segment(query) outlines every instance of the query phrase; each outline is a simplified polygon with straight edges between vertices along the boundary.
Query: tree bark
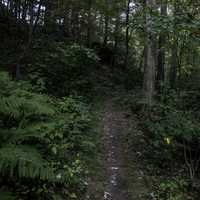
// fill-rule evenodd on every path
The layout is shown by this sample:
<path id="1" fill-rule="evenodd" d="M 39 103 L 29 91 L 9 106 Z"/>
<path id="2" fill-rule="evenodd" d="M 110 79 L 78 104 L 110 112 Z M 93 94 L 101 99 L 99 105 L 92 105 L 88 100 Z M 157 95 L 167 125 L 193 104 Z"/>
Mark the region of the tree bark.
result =
<path id="1" fill-rule="evenodd" d="M 108 41 L 108 35 L 109 21 L 108 6 L 109 6 L 108 3 L 109 3 L 108 0 L 105 0 L 105 8 L 106 6 L 105 10 L 106 9 L 105 13 L 104 22 L 104 38 L 103 45 L 106 46 Z"/>
<path id="2" fill-rule="evenodd" d="M 164 82 L 165 78 L 165 49 L 166 39 L 166 35 L 162 30 L 162 32 L 159 36 L 159 47 L 158 56 L 157 73 L 157 86 L 158 92 L 161 92 L 162 86 Z M 161 13 L 162 17 L 166 17 L 167 13 L 167 2 L 164 0 L 165 1 L 161 2 Z"/>
<path id="3" fill-rule="evenodd" d="M 105 22 L 104 35 L 104 42 L 103 43 L 105 47 L 107 45 L 108 37 L 108 24 L 109 18 L 107 14 L 105 17 Z"/>
<path id="4" fill-rule="evenodd" d="M 91 18 L 92 12 L 91 14 L 92 10 L 92 0 L 88 0 L 88 12 L 87 27 L 87 46 L 90 47 L 91 45 Z"/>
<path id="5" fill-rule="evenodd" d="M 155 3 L 154 0 L 146 0 L 145 5 L 147 9 L 146 18 L 146 27 L 147 37 L 146 42 L 145 57 L 144 80 L 143 86 L 144 94 L 144 95 L 148 109 L 152 107 L 154 98 L 155 82 L 155 55 L 154 50 L 155 46 L 154 44 L 155 40 L 155 36 L 152 29 L 153 28 L 152 25 L 153 23 L 151 13 L 154 8 Z"/>
<path id="6" fill-rule="evenodd" d="M 120 19 L 119 13 L 117 13 L 116 21 L 115 26 L 115 31 L 114 38 L 115 36 L 114 47 L 114 54 L 113 52 L 114 56 L 113 54 L 112 66 L 112 70 L 114 66 L 115 66 L 117 53 L 119 36 L 118 31 L 119 33 Z"/>
<path id="7" fill-rule="evenodd" d="M 175 18 L 173 26 L 174 26 L 174 35 L 172 47 L 171 60 L 170 77 L 170 87 L 174 89 L 176 88 L 177 72 L 178 60 L 177 55 L 178 57 L 178 37 L 176 31 L 176 25 L 177 23 L 176 18 Z M 177 2 L 175 2 L 174 5 L 174 16 L 177 16 L 179 11 L 179 8 Z"/>
<path id="8" fill-rule="evenodd" d="M 39 5 L 38 7 L 36 16 L 34 21 L 35 21 L 33 25 L 33 34 L 34 34 L 37 28 L 38 23 L 40 18 L 41 10 L 42 5 L 43 1 L 44 0 L 40 0 Z"/>
<path id="9" fill-rule="evenodd" d="M 177 41 L 175 40 L 173 45 L 172 46 L 172 54 L 171 61 L 170 76 L 170 84 L 171 88 L 175 88 L 176 86 L 177 74 L 177 70 L 178 58 L 177 60 L 178 52 L 178 48 Z"/>
<path id="10" fill-rule="evenodd" d="M 54 28 L 55 23 L 54 14 L 54 2 L 51 0 L 45 0 L 44 6 L 45 4 L 45 10 L 44 21 L 45 29 L 47 32 L 51 32 Z"/>
<path id="11" fill-rule="evenodd" d="M 129 28 L 130 30 L 129 23 L 130 8 L 130 4 L 131 0 L 128 0 L 127 2 L 126 17 L 126 35 L 125 44 L 126 48 L 125 57 L 125 64 L 124 62 L 125 68 L 127 68 L 128 63 L 129 49 Z"/>

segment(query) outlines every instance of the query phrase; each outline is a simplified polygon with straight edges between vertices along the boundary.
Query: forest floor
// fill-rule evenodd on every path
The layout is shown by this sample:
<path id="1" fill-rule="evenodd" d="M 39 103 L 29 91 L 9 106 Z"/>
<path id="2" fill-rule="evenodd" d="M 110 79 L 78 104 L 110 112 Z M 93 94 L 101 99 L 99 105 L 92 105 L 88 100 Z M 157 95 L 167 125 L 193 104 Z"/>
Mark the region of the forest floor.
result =
<path id="1" fill-rule="evenodd" d="M 146 182 L 147 178 L 142 171 L 140 166 L 142 165 L 138 159 L 136 154 L 140 151 L 136 149 L 130 149 L 127 140 L 127 134 L 129 130 L 133 127 L 134 120 L 131 119 L 131 115 L 129 111 L 122 108 L 122 106 L 119 106 L 119 94 L 115 95 L 107 95 L 98 107 L 101 107 L 101 113 L 99 109 L 96 111 L 99 116 L 99 123 L 101 124 L 102 146 L 103 149 L 102 154 L 102 169 L 96 173 L 99 178 L 96 177 L 92 180 L 94 181 L 91 185 L 90 191 L 88 195 L 89 199 L 104 200 L 147 200 L 147 194 L 149 194 L 148 184 Z M 137 140 L 137 136 L 135 136 L 135 140 Z"/>
<path id="2" fill-rule="evenodd" d="M 127 164 L 126 148 L 123 142 L 123 135 L 124 131 L 128 126 L 128 119 L 125 117 L 126 113 L 122 111 L 117 110 L 114 107 L 112 100 L 106 100 L 105 105 L 105 110 L 103 118 L 103 122 L 104 128 L 103 130 L 104 134 L 105 158 L 106 174 L 106 185 L 104 193 L 104 199 L 123 200 L 128 200 L 128 192 L 127 171 Z"/>

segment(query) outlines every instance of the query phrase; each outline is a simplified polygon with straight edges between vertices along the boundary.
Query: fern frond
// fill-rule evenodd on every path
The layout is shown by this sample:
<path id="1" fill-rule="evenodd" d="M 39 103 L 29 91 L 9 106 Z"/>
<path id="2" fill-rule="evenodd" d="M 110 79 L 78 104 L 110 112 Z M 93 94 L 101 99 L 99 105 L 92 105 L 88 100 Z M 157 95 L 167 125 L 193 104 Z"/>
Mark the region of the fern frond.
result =
<path id="1" fill-rule="evenodd" d="M 21 143 L 25 141 L 28 141 L 34 139 L 40 141 L 44 141 L 48 138 L 45 137 L 46 135 L 55 131 L 55 123 L 48 122 L 50 123 L 40 122 L 42 123 L 37 123 L 24 128 L 18 128 L 10 130 L 10 131 L 9 135 L 13 136 L 11 137 L 7 140 L 9 143 Z M 9 132 L 9 130 L 6 131 Z"/>
<path id="2" fill-rule="evenodd" d="M 42 115 L 49 116 L 53 116 L 55 113 L 54 109 L 49 104 L 37 101 L 38 100 L 33 100 L 31 101 L 26 101 L 24 105 L 23 106 L 24 111 L 27 111 L 25 112 L 29 114 L 27 115 L 37 115 L 41 116 Z"/>
<path id="3" fill-rule="evenodd" d="M 5 116 L 7 116 L 11 118 L 18 119 L 22 117 L 23 115 L 27 117 L 36 116 L 36 115 L 40 116 L 44 115 L 45 116 L 52 116 L 56 113 L 55 112 L 52 106 L 49 104 L 45 102 L 42 102 L 41 99 L 37 99 L 37 96 L 34 96 L 36 97 L 31 99 L 27 99 L 24 97 L 17 97 L 14 95 L 7 97 L 1 97 L 0 100 L 0 113 Z"/>
<path id="4" fill-rule="evenodd" d="M 9 96 L 11 97 L 1 97 L 0 100 L 0 113 L 5 116 L 9 116 L 11 118 L 17 119 L 21 117 L 20 109 L 24 103 L 25 102 L 23 98 L 16 98 L 13 96 Z"/>
<path id="5" fill-rule="evenodd" d="M 11 177 L 15 175 L 15 176 L 29 178 L 38 178 L 42 180 L 53 180 L 55 176 L 54 175 L 53 169 L 50 167 L 48 162 L 42 158 L 40 153 L 34 148 L 22 145 L 14 146 L 15 145 L 10 145 L 8 146 L 0 149 L 0 172 L 3 174 L 9 174 Z"/>

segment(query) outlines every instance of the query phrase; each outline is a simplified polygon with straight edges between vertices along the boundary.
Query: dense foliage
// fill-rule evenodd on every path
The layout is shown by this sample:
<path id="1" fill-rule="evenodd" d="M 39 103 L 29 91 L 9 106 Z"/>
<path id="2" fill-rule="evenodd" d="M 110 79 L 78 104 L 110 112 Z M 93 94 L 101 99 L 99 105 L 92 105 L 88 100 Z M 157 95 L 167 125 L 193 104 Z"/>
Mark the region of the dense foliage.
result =
<path id="1" fill-rule="evenodd" d="M 87 48 L 81 46 L 77 44 L 66 45 L 65 43 L 61 42 L 57 42 L 46 40 L 43 41 L 39 40 L 33 48 L 32 54 L 30 58 L 31 60 L 27 68 L 25 65 L 24 69 L 28 75 L 27 79 L 31 80 L 31 82 L 37 85 L 41 88 L 43 88 L 43 92 L 46 92 L 58 96 L 64 96 L 72 94 L 78 94 L 80 95 L 92 93 L 93 85 L 91 78 L 91 71 L 98 69 L 98 58 L 95 53 L 91 50 Z"/>
<path id="2" fill-rule="evenodd" d="M 159 100 L 151 109 L 150 113 L 145 112 L 144 108 L 145 102 L 141 100 L 141 96 L 139 92 L 132 94 L 125 99 L 125 105 L 131 109 L 135 117 L 134 120 L 138 117 L 137 125 L 133 127 L 129 133 L 127 138 L 130 148 L 134 148 L 138 147 L 139 154 L 143 160 L 145 171 L 148 176 L 152 176 L 152 185 L 154 192 L 152 197 L 156 200 L 171 200 L 194 199 L 198 198 L 200 185 L 199 183 L 200 167 L 199 162 L 200 158 L 199 143 L 200 136 L 199 109 L 197 108 L 198 102 L 195 97 L 193 90 L 189 91 L 185 91 L 180 94 L 173 90 L 166 89 L 162 96 L 159 96 Z M 138 143 L 135 142 L 135 137 L 138 137 Z M 188 97 L 192 94 L 194 98 Z M 193 106 L 189 106 L 192 102 Z"/>
<path id="3" fill-rule="evenodd" d="M 96 128 L 92 121 L 89 106 L 85 104 L 104 94 L 108 96 L 114 93 L 116 88 L 120 88 L 118 92 L 122 102 L 121 106 L 132 111 L 130 115 L 137 122 L 137 126 L 132 128 L 127 139 L 130 147 L 141 145 L 147 173 L 156 177 L 153 186 L 154 193 L 151 197 L 155 200 L 178 200 L 199 199 L 200 179 L 200 101 L 200 8 L 198 0 L 114 0 L 0 0 L 0 134 L 0 199 L 81 199 L 86 190 L 88 161 L 96 149 L 94 129 Z"/>
<path id="4" fill-rule="evenodd" d="M 27 199 L 57 199 L 63 197 L 70 199 L 70 197 L 79 198 L 84 189 L 86 170 L 84 162 L 84 154 L 88 156 L 92 152 L 94 147 L 92 141 L 92 133 L 90 129 L 90 117 L 86 105 L 71 97 L 59 99 L 51 98 L 45 95 L 34 93 L 29 85 L 25 83 L 18 83 L 10 80 L 6 73 L 0 73 L 1 88 L 0 99 L 0 111 L 1 115 L 0 119 L 1 129 L 0 158 L 1 185 L 3 184 L 1 191 L 2 199 L 6 199 L 6 193 L 9 192 L 19 198 Z"/>

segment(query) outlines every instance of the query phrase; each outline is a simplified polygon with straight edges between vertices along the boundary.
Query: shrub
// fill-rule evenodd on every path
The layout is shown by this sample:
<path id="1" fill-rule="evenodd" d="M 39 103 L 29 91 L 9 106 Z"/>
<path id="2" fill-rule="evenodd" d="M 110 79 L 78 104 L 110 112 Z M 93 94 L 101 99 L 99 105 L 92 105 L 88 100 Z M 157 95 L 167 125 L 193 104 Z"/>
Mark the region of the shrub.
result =
<path id="1" fill-rule="evenodd" d="M 161 181 L 161 182 L 156 190 L 155 198 L 153 199 L 158 200 L 186 200 L 187 198 L 185 193 L 185 189 L 183 188 L 186 188 L 187 184 L 184 180 L 180 179 L 168 179 Z"/>
<path id="2" fill-rule="evenodd" d="M 84 155 L 92 152 L 94 147 L 91 137 L 92 133 L 90 129 L 90 117 L 87 107 L 82 103 L 71 97 L 66 97 L 62 99 L 53 99 L 46 95 L 38 94 L 33 92 L 29 84 L 12 82 L 5 73 L 0 73 L 0 105 L 0 135 L 1 139 L 0 146 L 0 184 L 1 182 L 0 195 L 5 199 L 14 194 L 23 199 L 55 199 L 54 196 L 64 196 L 68 199 L 75 197 L 81 199 L 80 195 L 84 193 L 84 183 L 86 174 L 86 170 L 84 162 Z"/>
<path id="3" fill-rule="evenodd" d="M 91 50 L 82 46 L 75 44 L 71 45 L 59 42 L 48 41 L 44 40 L 45 41 L 38 41 L 34 47 L 32 51 L 33 51 L 34 59 L 29 63 L 31 64 L 25 68 L 28 73 L 28 78 L 35 84 L 37 84 L 47 91 L 49 93 L 58 96 L 65 96 L 71 94 L 77 94 L 81 95 L 84 94 L 88 94 L 92 88 L 91 73 L 98 65 L 98 58 L 95 53 Z"/>
<path id="4" fill-rule="evenodd" d="M 199 152 L 200 125 L 198 121 L 194 118 L 192 114 L 189 112 L 178 110 L 173 107 L 161 104 L 157 104 L 153 109 L 151 118 L 147 120 L 143 125 L 144 128 L 150 132 L 152 137 L 153 143 L 155 147 L 160 154 L 162 158 L 162 165 L 165 163 L 177 163 L 172 161 L 176 159 L 180 164 L 183 160 L 187 170 L 190 178 L 193 182 L 199 171 L 199 161 L 200 157 Z"/>

